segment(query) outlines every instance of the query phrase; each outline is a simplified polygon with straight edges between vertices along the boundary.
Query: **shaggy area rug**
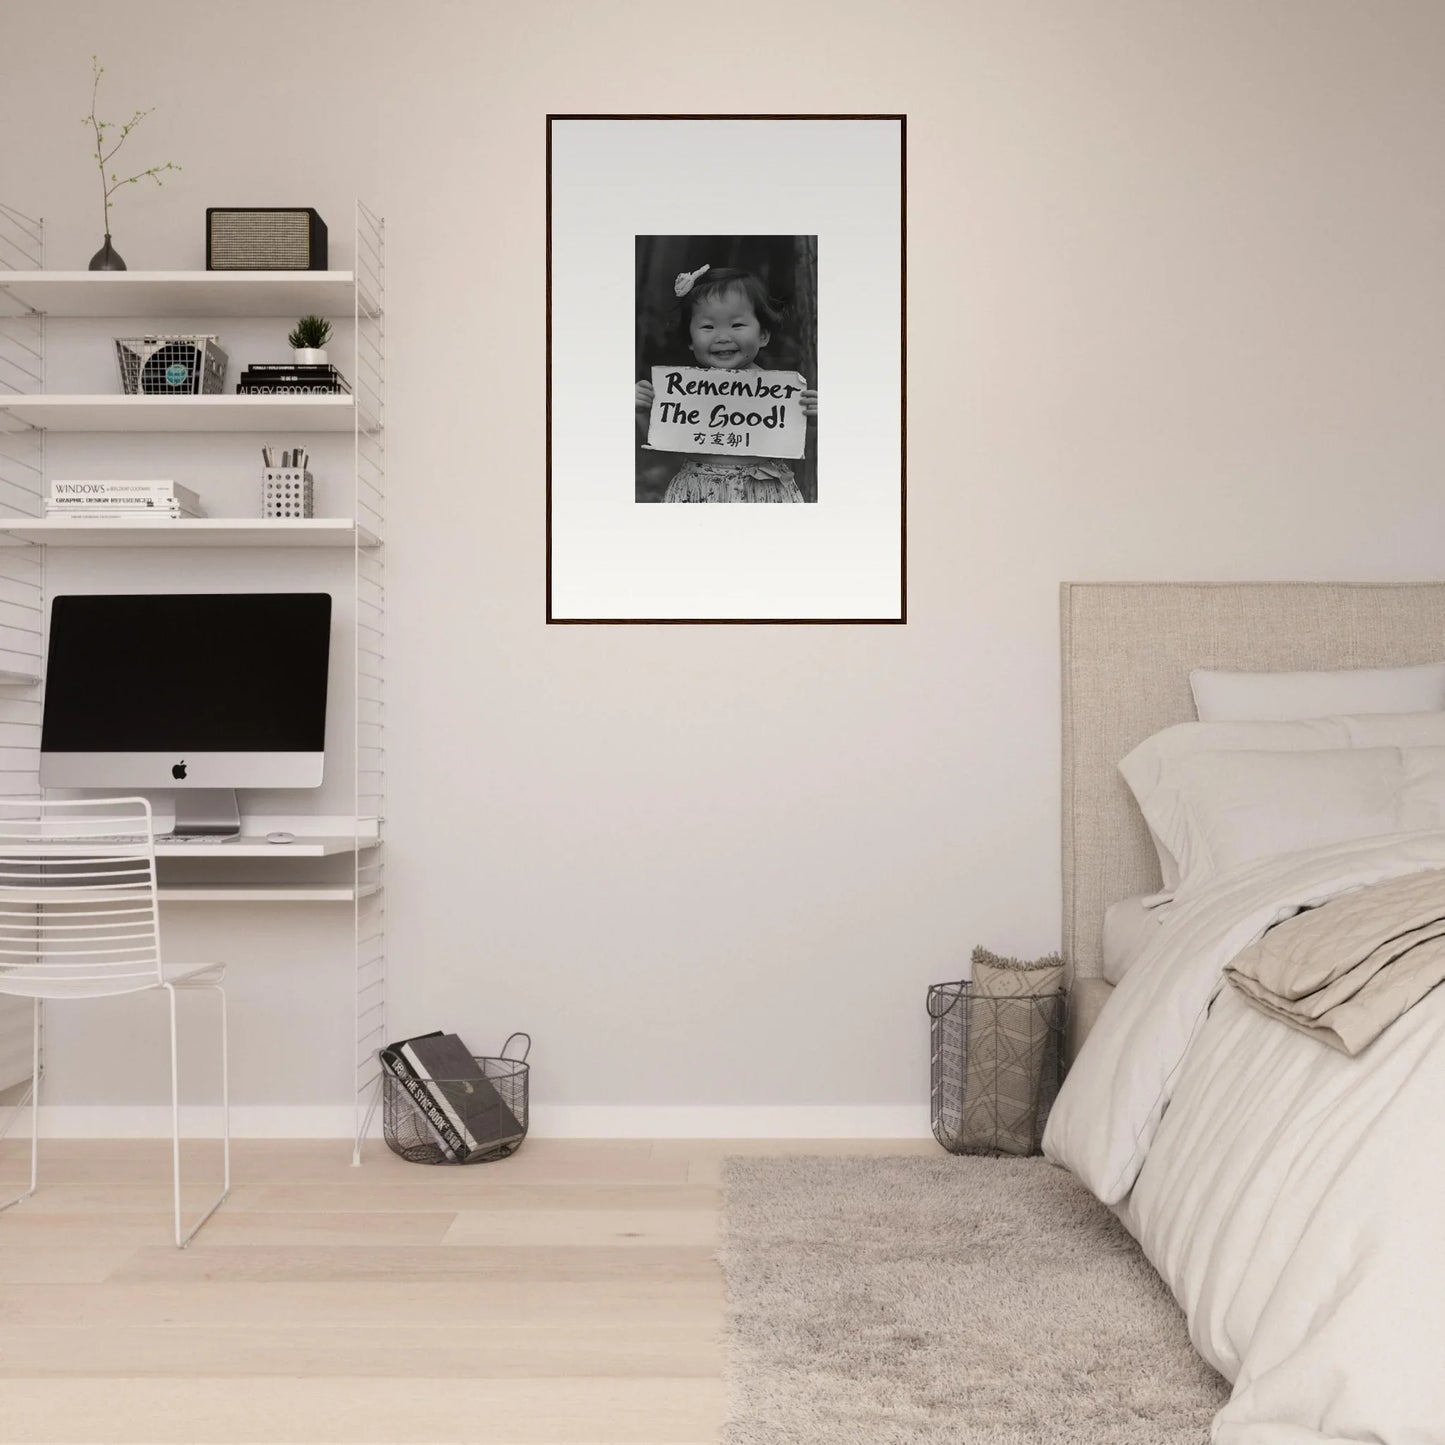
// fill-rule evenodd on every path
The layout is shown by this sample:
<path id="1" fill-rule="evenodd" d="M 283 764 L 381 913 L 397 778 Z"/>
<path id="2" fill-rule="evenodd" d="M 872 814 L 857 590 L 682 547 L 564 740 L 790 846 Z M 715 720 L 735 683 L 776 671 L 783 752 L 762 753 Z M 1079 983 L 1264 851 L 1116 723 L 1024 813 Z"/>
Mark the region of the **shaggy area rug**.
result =
<path id="1" fill-rule="evenodd" d="M 1193 1351 L 1178 1307 L 1124 1228 L 1069 1175 L 1040 1159 L 791 1156 L 782 1158 L 730 1158 L 724 1163 L 721 1259 L 728 1287 L 729 1445 L 1204 1445 L 1212 1417 L 1228 1398 L 1228 1385 Z"/>

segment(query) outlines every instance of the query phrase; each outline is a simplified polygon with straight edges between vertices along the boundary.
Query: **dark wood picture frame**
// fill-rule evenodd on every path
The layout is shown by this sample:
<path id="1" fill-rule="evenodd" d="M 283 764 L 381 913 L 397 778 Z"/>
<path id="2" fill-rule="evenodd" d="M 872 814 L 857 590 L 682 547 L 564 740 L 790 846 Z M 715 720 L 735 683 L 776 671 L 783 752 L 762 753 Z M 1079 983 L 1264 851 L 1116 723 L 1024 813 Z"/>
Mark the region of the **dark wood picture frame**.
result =
<path id="1" fill-rule="evenodd" d="M 546 121 L 546 621 L 547 625 L 901 625 L 907 622 L 907 142 L 906 114 L 786 114 L 732 115 L 683 114 L 547 114 Z M 587 618 L 554 616 L 553 599 L 553 122 L 606 121 L 823 121 L 897 121 L 899 128 L 899 173 L 900 195 L 899 238 L 899 427 L 899 593 L 897 617 L 819 618 L 785 617 L 713 617 L 697 618 L 615 617 Z"/>

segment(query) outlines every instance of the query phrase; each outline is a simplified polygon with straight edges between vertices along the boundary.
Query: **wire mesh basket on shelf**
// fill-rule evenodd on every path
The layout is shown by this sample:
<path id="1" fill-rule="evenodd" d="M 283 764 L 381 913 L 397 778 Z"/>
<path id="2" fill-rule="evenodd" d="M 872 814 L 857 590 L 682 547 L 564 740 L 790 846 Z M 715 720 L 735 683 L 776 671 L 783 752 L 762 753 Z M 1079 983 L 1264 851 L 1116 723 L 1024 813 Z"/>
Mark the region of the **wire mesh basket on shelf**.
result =
<path id="1" fill-rule="evenodd" d="M 499 1097 L 495 1126 L 481 1137 L 468 1133 L 464 1150 L 450 1148 L 443 1133 L 459 1119 L 449 1102 L 474 1095 L 476 1080 L 431 1079 L 429 1093 L 414 1097 L 405 1083 L 383 1064 L 382 1105 L 384 1139 L 393 1152 L 410 1162 L 425 1164 L 470 1164 L 507 1158 L 521 1146 L 528 1129 L 530 1035 L 519 1032 L 508 1037 L 499 1056 L 472 1056 L 483 1077 Z M 437 1103 L 447 1111 L 447 1118 L 432 1124 L 426 1111 Z M 509 1058 L 506 1054 L 516 1039 L 526 1040 L 521 1058 Z"/>
<path id="2" fill-rule="evenodd" d="M 215 335 L 167 334 L 133 338 L 114 338 L 123 394 L 128 395 L 187 395 L 223 393 L 228 357 Z"/>
<path id="3" fill-rule="evenodd" d="M 953 1154 L 1038 1154 L 1047 1117 L 1061 1083 L 1065 1002 L 1063 993 L 995 997 L 979 995 L 968 980 L 930 986 L 927 1001 L 931 1024 L 931 1122 L 935 1139 Z"/>

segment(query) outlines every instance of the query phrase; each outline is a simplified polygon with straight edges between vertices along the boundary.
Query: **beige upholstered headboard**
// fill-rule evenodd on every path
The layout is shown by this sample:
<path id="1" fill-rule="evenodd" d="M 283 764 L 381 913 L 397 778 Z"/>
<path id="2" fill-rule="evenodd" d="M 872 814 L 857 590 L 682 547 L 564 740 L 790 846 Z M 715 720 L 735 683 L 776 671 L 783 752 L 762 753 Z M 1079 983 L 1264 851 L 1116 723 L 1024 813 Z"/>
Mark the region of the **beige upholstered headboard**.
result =
<path id="1" fill-rule="evenodd" d="M 1161 885 L 1157 859 L 1142 818 L 1115 765 L 1131 748 L 1160 728 L 1195 717 L 1188 675 L 1195 666 L 1263 671 L 1404 665 L 1445 659 L 1445 583 L 1365 584 L 1303 583 L 1064 583 L 1061 588 L 1063 737 L 1063 948 L 1075 976 L 1086 979 L 1101 974 L 1101 931 L 1104 908 L 1121 898 L 1154 891 Z"/>

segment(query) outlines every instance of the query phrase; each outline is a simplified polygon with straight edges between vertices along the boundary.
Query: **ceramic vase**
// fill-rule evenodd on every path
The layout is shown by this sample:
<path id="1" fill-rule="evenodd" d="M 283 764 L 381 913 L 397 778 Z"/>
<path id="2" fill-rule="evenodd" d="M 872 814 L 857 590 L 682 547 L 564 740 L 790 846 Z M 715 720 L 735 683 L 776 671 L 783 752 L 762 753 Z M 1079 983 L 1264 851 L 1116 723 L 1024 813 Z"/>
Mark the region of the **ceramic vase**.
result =
<path id="1" fill-rule="evenodd" d="M 88 269 L 92 271 L 123 271 L 127 269 L 126 264 L 112 244 L 111 235 L 107 232 L 101 249 L 96 252 L 90 260 Z"/>

